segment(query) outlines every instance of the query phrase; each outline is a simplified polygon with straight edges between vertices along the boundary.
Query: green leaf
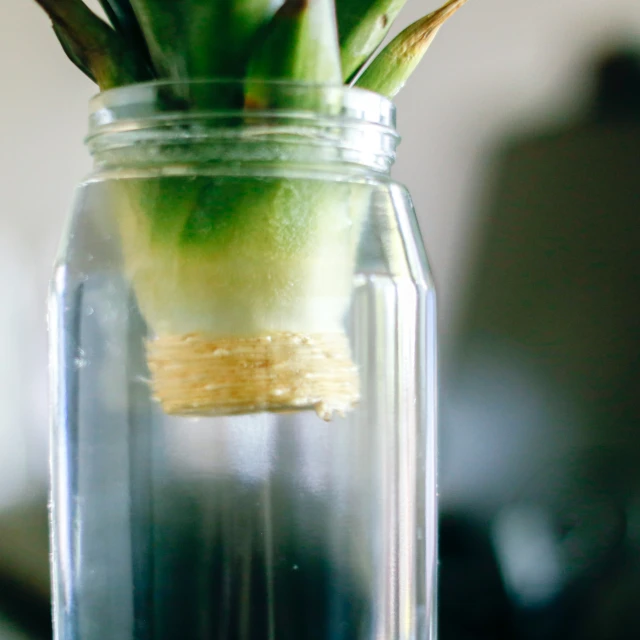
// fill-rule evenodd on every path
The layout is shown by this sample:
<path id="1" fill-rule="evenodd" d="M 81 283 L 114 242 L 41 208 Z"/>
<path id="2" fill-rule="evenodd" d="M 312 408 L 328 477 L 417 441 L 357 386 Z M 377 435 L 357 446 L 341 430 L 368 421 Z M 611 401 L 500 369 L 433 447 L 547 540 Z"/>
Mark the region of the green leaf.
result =
<path id="1" fill-rule="evenodd" d="M 69 58 L 104 90 L 114 87 L 149 79 L 149 72 L 144 63 L 138 60 L 128 49 L 125 41 L 107 24 L 97 16 L 80 0 L 36 0 L 52 20 L 55 32 Z"/>
<path id="2" fill-rule="evenodd" d="M 342 76 L 334 4 L 333 0 L 287 0 L 275 15 L 266 28 L 258 45 L 253 52 L 248 66 L 245 99 L 245 105 L 251 108 L 266 108 L 269 104 L 268 88 L 263 82 L 270 80 L 284 80 L 323 84 L 342 85 Z"/>
<path id="3" fill-rule="evenodd" d="M 406 4 L 406 0 L 337 0 L 336 6 L 341 54 L 341 58 L 344 81 L 350 82 L 382 42 L 386 36 L 393 22 L 402 8 Z"/>
<path id="4" fill-rule="evenodd" d="M 92 71 L 88 65 L 89 62 L 80 57 L 80 53 L 75 47 L 73 42 L 64 30 L 55 24 L 53 24 L 53 29 L 64 51 L 70 60 L 88 77 L 96 83 L 96 79 Z"/>
<path id="5" fill-rule="evenodd" d="M 149 69 L 150 75 L 153 75 L 153 67 L 149 51 L 139 24 L 132 6 L 130 0 L 100 0 L 100 3 L 114 28 L 122 37 L 126 41 L 127 45 L 140 61 L 143 64 Z"/>
<path id="6" fill-rule="evenodd" d="M 244 76 L 251 43 L 257 32 L 270 18 L 281 1 L 275 0 L 130 0 L 147 42 L 155 68 L 159 76 L 173 79 L 240 78 Z"/>
<path id="7" fill-rule="evenodd" d="M 467 0 L 450 0 L 443 7 L 415 22 L 401 33 L 388 45 L 376 57 L 356 82 L 355 86 L 377 92 L 391 99 L 400 91 L 419 63 L 436 36 L 438 31 L 445 21 L 465 4 Z"/>
<path id="8" fill-rule="evenodd" d="M 122 33 L 126 33 L 134 29 L 140 29 L 136 17 L 131 4 L 130 0 L 100 0 L 100 3 L 114 28 Z"/>

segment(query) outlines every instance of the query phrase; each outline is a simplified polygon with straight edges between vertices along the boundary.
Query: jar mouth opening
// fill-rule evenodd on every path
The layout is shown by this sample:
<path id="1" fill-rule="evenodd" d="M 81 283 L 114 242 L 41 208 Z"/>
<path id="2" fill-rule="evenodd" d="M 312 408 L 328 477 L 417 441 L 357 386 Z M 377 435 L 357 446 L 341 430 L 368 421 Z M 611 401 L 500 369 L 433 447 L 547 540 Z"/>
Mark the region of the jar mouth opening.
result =
<path id="1" fill-rule="evenodd" d="M 246 118 L 249 114 L 254 118 L 269 117 L 276 113 L 294 117 L 306 118 L 319 117 L 346 118 L 395 130 L 395 105 L 385 97 L 369 90 L 343 85 L 320 84 L 280 80 L 255 80 L 215 79 L 191 79 L 182 81 L 162 80 L 134 84 L 107 90 L 96 95 L 90 101 L 90 136 L 102 127 L 124 120 L 166 117 L 176 118 L 183 117 L 187 118 L 220 115 L 226 118 L 236 115 Z"/>

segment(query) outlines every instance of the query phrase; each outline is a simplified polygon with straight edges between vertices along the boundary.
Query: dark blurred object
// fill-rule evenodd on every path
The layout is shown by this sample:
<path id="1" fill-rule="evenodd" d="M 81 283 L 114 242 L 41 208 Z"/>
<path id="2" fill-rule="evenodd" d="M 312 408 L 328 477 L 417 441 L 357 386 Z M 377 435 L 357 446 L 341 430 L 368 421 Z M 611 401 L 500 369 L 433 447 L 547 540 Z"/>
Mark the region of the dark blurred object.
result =
<path id="1" fill-rule="evenodd" d="M 440 539 L 439 636 L 441 640 L 507 640 L 514 637 L 513 614 L 500 573 L 496 557 L 486 527 L 467 516 L 453 513 L 442 513 L 440 519 Z"/>
<path id="2" fill-rule="evenodd" d="M 48 555 L 48 543 L 46 498 L 42 495 L 43 499 L 0 512 L 0 616 L 27 637 L 33 640 L 46 640 L 52 637 Z"/>
<path id="3" fill-rule="evenodd" d="M 2 618 L 4 622 L 10 624 L 12 628 L 18 631 L 31 640 L 47 640 L 52 638 L 51 611 L 49 601 L 34 593 L 23 584 L 5 576 L 0 576 L 0 598 Z"/>
<path id="4" fill-rule="evenodd" d="M 534 640 L 614 640 L 640 637 L 640 544 L 634 522 L 640 502 L 640 53 L 626 50 L 609 54 L 597 62 L 597 83 L 587 118 L 554 130 L 507 140 L 496 159 L 495 179 L 491 182 L 453 356 L 444 386 L 442 506 L 485 523 L 478 530 L 456 530 L 458 559 L 442 556 L 441 640 L 490 637 L 468 632 L 478 615 L 474 597 L 460 598 L 471 585 L 486 584 L 484 620 L 513 621 L 513 627 L 494 631 L 494 637 Z M 491 540 L 494 557 L 508 598 L 504 605 L 487 548 L 473 545 L 483 536 Z M 442 549 L 451 551 L 451 529 L 442 527 Z M 469 569 L 464 579 L 457 567 L 464 562 Z"/>
<path id="5" fill-rule="evenodd" d="M 637 121 L 640 117 L 640 53 L 633 51 L 619 51 L 605 56 L 598 66 L 597 72 L 598 80 L 594 112 L 595 120 L 602 121 L 625 120 L 633 120 Z"/>

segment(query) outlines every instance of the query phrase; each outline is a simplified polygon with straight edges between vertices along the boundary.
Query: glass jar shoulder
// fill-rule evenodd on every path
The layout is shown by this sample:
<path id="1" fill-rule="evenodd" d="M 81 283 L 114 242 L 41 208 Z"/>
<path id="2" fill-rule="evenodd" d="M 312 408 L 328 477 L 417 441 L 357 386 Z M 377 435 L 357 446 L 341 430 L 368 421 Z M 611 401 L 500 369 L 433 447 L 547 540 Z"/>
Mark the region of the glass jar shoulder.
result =
<path id="1" fill-rule="evenodd" d="M 397 284 L 405 283 L 427 291 L 434 290 L 434 284 L 412 199 L 406 186 L 392 180 L 373 186 L 368 194 L 370 199 L 367 216 L 362 228 L 357 268 L 360 273 L 383 275 L 392 278 Z"/>
<path id="2" fill-rule="evenodd" d="M 326 234 L 332 233 L 343 236 L 347 227 L 352 241 L 357 247 L 356 272 L 375 273 L 410 282 L 427 289 L 432 288 L 432 280 L 412 200 L 407 189 L 387 175 L 344 166 L 331 171 L 305 166 L 241 166 L 173 165 L 175 166 L 98 169 L 88 176 L 77 192 L 66 237 L 82 238 L 82 256 L 96 255 L 108 248 L 117 252 L 120 236 L 137 217 L 152 219 L 155 231 L 177 234 L 190 242 L 200 241 L 210 233 L 231 234 L 236 238 L 256 226 L 287 228 L 287 235 L 279 234 L 278 238 L 297 242 L 323 224 Z M 87 251 L 87 245 L 95 245 L 95 250 Z M 67 259 L 72 255 L 63 251 Z"/>

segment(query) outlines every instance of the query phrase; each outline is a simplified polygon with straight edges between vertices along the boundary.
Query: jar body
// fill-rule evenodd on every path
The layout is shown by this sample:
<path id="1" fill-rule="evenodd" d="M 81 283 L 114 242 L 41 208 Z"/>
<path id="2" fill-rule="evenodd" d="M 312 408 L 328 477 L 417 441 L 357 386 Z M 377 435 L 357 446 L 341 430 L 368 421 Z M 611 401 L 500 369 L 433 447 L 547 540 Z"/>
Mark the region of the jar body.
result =
<path id="1" fill-rule="evenodd" d="M 57 640 L 289 639 L 434 639 L 435 629 L 436 522 L 436 328 L 435 295 L 410 199 L 406 191 L 383 175 L 354 172 L 346 166 L 322 172 L 282 163 L 276 167 L 189 163 L 168 171 L 166 166 L 96 172 L 79 190 L 52 279 L 50 311 L 53 412 L 52 437 L 52 548 L 55 633 Z M 351 405 L 334 404 L 333 420 L 323 422 L 325 403 L 305 404 L 299 397 L 276 403 L 290 388 L 274 385 L 253 404 L 231 405 L 226 400 L 242 392 L 241 384 L 226 396 L 220 412 L 164 405 L 150 356 L 166 322 L 173 328 L 212 314 L 219 335 L 273 322 L 290 343 L 309 345 L 314 340 L 298 337 L 304 325 L 315 336 L 328 329 L 344 333 L 358 379 L 337 382 L 340 393 L 357 385 L 358 400 Z M 191 195 L 197 183 L 201 211 L 230 211 L 225 194 L 276 194 L 275 205 L 258 210 L 259 235 L 249 228 L 223 236 L 233 245 L 232 260 L 225 263 L 230 287 L 221 289 L 218 266 L 193 269 L 177 284 L 181 269 L 173 252 L 150 264 L 139 257 L 157 241 L 158 231 L 138 233 L 143 224 L 123 224 L 123 194 L 156 194 L 154 212 Z M 296 235 L 281 213 L 296 201 L 313 242 L 290 250 L 302 266 L 278 264 L 255 249 Z M 239 379 L 262 367 L 275 376 L 287 363 L 265 360 L 237 365 Z M 275 296 L 279 305 L 260 293 L 280 280 L 296 294 Z M 198 223 L 194 246 L 206 259 L 208 249 L 197 242 L 209 232 Z M 326 344 L 311 358 L 338 361 Z M 186 301 L 181 297 L 200 277 L 204 287 Z M 202 390 L 227 389 L 225 381 L 208 384 L 205 374 Z M 322 375 L 300 369 L 298 377 L 317 382 Z M 212 348 L 211 359 L 228 357 L 228 348 Z M 171 358 L 159 368 L 175 371 Z M 277 342 L 276 333 L 260 340 Z M 233 215 L 244 216 L 245 204 Z"/>
<path id="2" fill-rule="evenodd" d="M 94 180 L 81 187 L 54 275 L 50 314 L 56 406 L 53 425 L 53 532 L 56 633 L 58 640 L 212 638 L 429 638 L 433 624 L 436 520 L 435 366 L 435 300 L 409 199 L 403 189 L 391 183 L 352 183 L 349 188 L 366 193 L 369 204 L 362 227 L 346 327 L 361 382 L 361 400 L 354 410 L 326 424 L 312 411 L 207 417 L 168 417 L 152 398 L 143 345 L 148 331 L 122 263 L 122 247 L 107 191 L 112 188 L 112 179 Z"/>

